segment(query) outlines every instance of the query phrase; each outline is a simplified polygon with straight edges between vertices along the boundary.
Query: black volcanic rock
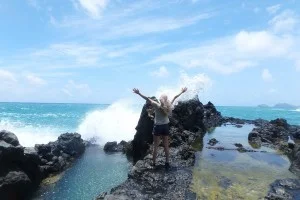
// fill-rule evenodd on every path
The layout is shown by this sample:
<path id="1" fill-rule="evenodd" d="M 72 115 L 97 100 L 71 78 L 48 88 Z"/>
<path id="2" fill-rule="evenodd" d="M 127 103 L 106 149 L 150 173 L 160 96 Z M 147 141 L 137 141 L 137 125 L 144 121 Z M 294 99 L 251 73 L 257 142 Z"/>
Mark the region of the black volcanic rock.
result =
<path id="1" fill-rule="evenodd" d="M 223 119 L 220 112 L 218 111 L 217 110 L 213 104 L 209 101 L 206 105 L 202 106 L 204 107 L 204 117 L 203 122 L 205 126 L 206 129 L 219 126 L 223 123 Z"/>
<path id="2" fill-rule="evenodd" d="M 182 130 L 186 130 L 194 132 L 201 131 L 205 132 L 206 128 L 205 125 L 203 121 L 204 117 L 204 109 L 203 104 L 199 101 L 198 97 L 195 97 L 195 98 L 188 101 L 180 102 L 176 105 L 172 113 L 172 116 L 170 120 L 171 121 L 170 125 L 178 128 Z"/>
<path id="3" fill-rule="evenodd" d="M 259 127 L 253 129 L 249 134 L 248 138 L 251 142 L 260 140 L 261 142 L 271 144 L 276 146 L 277 145 L 282 142 L 287 142 L 288 140 L 289 131 L 289 127 L 285 119 L 277 119 L 275 120 L 270 121 L 270 123 L 264 123 L 263 126 L 257 126 Z"/>
<path id="4" fill-rule="evenodd" d="M 127 147 L 128 143 L 127 142 L 122 140 L 120 143 L 115 142 L 117 141 L 111 142 L 107 142 L 104 147 L 104 151 L 107 152 L 124 152 L 126 147 Z"/>
<path id="5" fill-rule="evenodd" d="M 85 147 L 80 135 L 76 133 L 75 134 L 67 133 L 60 136 L 57 141 L 42 145 L 36 145 L 35 148 L 25 148 L 20 145 L 16 135 L 7 131 L 1 131 L 0 142 L 0 199 L 7 200 L 13 199 L 14 200 L 25 199 L 29 198 L 38 187 L 42 179 L 46 177 L 51 173 L 57 173 L 63 170 L 77 157 L 83 153 Z"/>
<path id="6" fill-rule="evenodd" d="M 39 144 L 35 145 L 35 148 L 39 156 L 43 161 L 43 165 L 42 169 L 43 173 L 43 176 L 46 177 L 51 173 L 55 173 L 59 172 L 63 170 L 71 164 L 73 160 L 79 156 L 84 152 L 85 148 L 85 144 L 83 140 L 81 139 L 81 135 L 77 133 L 64 133 L 58 137 L 58 140 L 54 142 L 50 142 L 47 144 Z M 59 159 L 60 156 L 60 163 L 58 157 Z"/>
<path id="7" fill-rule="evenodd" d="M 5 174 L 1 173 L 0 182 L 0 191 L 1 199 L 5 200 L 26 199 L 27 197 L 29 192 L 32 192 L 33 188 L 32 187 L 32 183 L 28 176 L 22 171 L 10 171 Z"/>
<path id="8" fill-rule="evenodd" d="M 17 139 L 16 135 L 8 131 L 4 130 L 0 131 L 0 140 L 2 140 L 14 146 L 18 146 L 19 144 L 18 137 Z"/>
<path id="9" fill-rule="evenodd" d="M 153 137 L 152 133 L 154 122 L 152 118 L 150 116 L 148 110 L 151 109 L 151 105 L 146 103 L 143 107 L 140 116 L 138 123 L 135 129 L 136 129 L 136 133 L 131 143 L 131 148 L 127 148 L 126 154 L 128 155 L 132 155 L 134 163 L 140 159 L 145 156 L 150 144 L 152 144 L 153 140 Z"/>

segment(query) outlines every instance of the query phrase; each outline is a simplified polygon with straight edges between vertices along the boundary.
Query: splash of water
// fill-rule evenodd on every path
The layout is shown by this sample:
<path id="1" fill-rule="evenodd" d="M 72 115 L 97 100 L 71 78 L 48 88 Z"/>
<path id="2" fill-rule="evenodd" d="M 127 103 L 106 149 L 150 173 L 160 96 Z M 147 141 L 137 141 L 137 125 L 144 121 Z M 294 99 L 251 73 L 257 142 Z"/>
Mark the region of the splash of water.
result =
<path id="1" fill-rule="evenodd" d="M 6 120 L 1 120 L 0 123 L 0 130 L 8 130 L 16 134 L 21 145 L 25 147 L 32 147 L 36 144 L 42 144 L 47 143 L 50 141 L 55 141 L 57 138 L 59 133 L 62 133 L 62 130 L 58 130 L 57 128 L 53 127 L 47 127 L 36 125 L 34 126 L 22 123 L 23 122 Z"/>
<path id="2" fill-rule="evenodd" d="M 109 141 L 115 141 L 119 142 L 123 140 L 127 141 L 132 140 L 135 133 L 135 128 L 137 124 L 139 118 L 141 107 L 133 104 L 127 100 L 119 100 L 108 107 L 104 109 L 100 110 L 96 110 L 91 112 L 86 115 L 83 121 L 79 126 L 77 132 L 81 134 L 84 139 L 97 138 L 97 143 L 102 145 Z"/>
<path id="3" fill-rule="evenodd" d="M 173 86 L 165 86 L 159 87 L 159 88 L 156 93 L 155 93 L 157 97 L 162 96 L 160 95 L 165 94 L 169 96 L 169 98 L 172 98 L 176 95 L 181 91 L 181 88 L 186 87 L 188 88 L 187 92 L 178 99 L 176 100 L 180 100 L 184 101 L 193 98 L 200 93 L 209 88 L 212 86 L 212 82 L 210 78 L 206 75 L 201 73 L 193 76 L 190 76 L 186 73 L 182 71 L 177 85 Z"/>

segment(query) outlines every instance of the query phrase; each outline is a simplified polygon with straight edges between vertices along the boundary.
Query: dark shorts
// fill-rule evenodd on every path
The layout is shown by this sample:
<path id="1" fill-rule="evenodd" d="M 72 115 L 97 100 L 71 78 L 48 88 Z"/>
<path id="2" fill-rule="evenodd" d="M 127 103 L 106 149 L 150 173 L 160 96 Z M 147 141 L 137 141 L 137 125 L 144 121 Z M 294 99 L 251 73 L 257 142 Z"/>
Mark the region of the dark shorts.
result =
<path id="1" fill-rule="evenodd" d="M 164 124 L 160 125 L 154 125 L 153 130 L 153 134 L 156 136 L 168 136 L 169 134 L 169 124 Z"/>

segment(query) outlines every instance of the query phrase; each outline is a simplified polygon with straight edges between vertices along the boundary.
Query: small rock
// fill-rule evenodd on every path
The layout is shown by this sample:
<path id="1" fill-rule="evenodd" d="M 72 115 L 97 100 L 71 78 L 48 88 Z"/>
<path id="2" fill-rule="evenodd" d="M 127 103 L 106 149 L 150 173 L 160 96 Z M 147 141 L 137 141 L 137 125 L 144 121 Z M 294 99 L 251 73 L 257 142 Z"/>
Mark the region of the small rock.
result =
<path id="1" fill-rule="evenodd" d="M 219 141 L 214 138 L 213 138 L 209 140 L 208 144 L 212 146 L 213 146 L 219 142 Z"/>
<path id="2" fill-rule="evenodd" d="M 243 147 L 243 145 L 239 143 L 235 143 L 234 145 L 239 148 Z"/>

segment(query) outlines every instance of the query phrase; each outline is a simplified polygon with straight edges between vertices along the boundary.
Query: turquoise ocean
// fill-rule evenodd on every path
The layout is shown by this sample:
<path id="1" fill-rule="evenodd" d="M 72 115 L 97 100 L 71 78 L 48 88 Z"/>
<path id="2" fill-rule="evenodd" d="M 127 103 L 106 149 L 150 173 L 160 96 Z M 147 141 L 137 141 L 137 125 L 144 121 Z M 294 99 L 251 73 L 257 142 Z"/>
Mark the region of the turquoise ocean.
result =
<path id="1" fill-rule="evenodd" d="M 59 135 L 66 132 L 79 132 L 85 140 L 96 136 L 98 144 L 102 145 L 109 141 L 131 140 L 134 135 L 137 122 L 141 111 L 142 105 L 135 105 L 125 101 L 119 101 L 110 105 L 104 104 L 63 104 L 41 103 L 0 103 L 0 130 L 5 129 L 15 133 L 18 137 L 21 144 L 26 147 L 31 147 L 35 144 L 47 143 L 56 140 Z M 126 180 L 130 164 L 123 154 L 107 154 L 99 147 L 88 148 L 84 155 L 69 169 L 57 183 L 38 192 L 34 199 L 93 199 L 101 192 L 106 191 Z M 300 109 L 291 110 L 253 107 L 217 106 L 217 109 L 225 116 L 247 119 L 255 119 L 260 118 L 270 120 L 277 118 L 284 118 L 291 124 L 300 125 Z M 220 139 L 236 140 L 247 145 L 247 141 L 245 139 L 251 128 L 246 128 L 237 130 L 229 128 L 228 130 L 223 128 L 216 129 L 215 134 L 206 136 L 207 141 L 211 137 L 223 137 Z M 286 158 L 276 157 L 284 167 L 276 169 L 285 172 L 284 176 L 291 176 L 288 171 L 289 163 Z M 210 155 L 211 151 L 205 150 L 201 159 L 206 159 L 205 163 L 209 163 L 205 155 Z M 257 166 L 264 166 L 261 162 Z"/>
<path id="2" fill-rule="evenodd" d="M 114 140 L 119 141 L 132 139 L 135 132 L 135 128 L 141 110 L 141 106 L 133 105 L 128 102 L 124 102 L 120 101 L 110 105 L 104 104 L 62 104 L 40 103 L 0 103 L 0 129 L 5 129 L 14 132 L 18 137 L 22 146 L 32 146 L 39 143 L 46 143 L 55 139 L 61 134 L 65 132 L 79 132 L 85 140 L 91 137 L 98 137 L 99 144 L 104 144 L 105 142 Z M 248 119 L 255 119 L 260 118 L 269 120 L 281 117 L 286 119 L 291 124 L 300 125 L 300 109 L 291 110 L 267 108 L 251 107 L 217 106 L 217 109 L 221 112 L 223 116 L 227 116 Z"/>

